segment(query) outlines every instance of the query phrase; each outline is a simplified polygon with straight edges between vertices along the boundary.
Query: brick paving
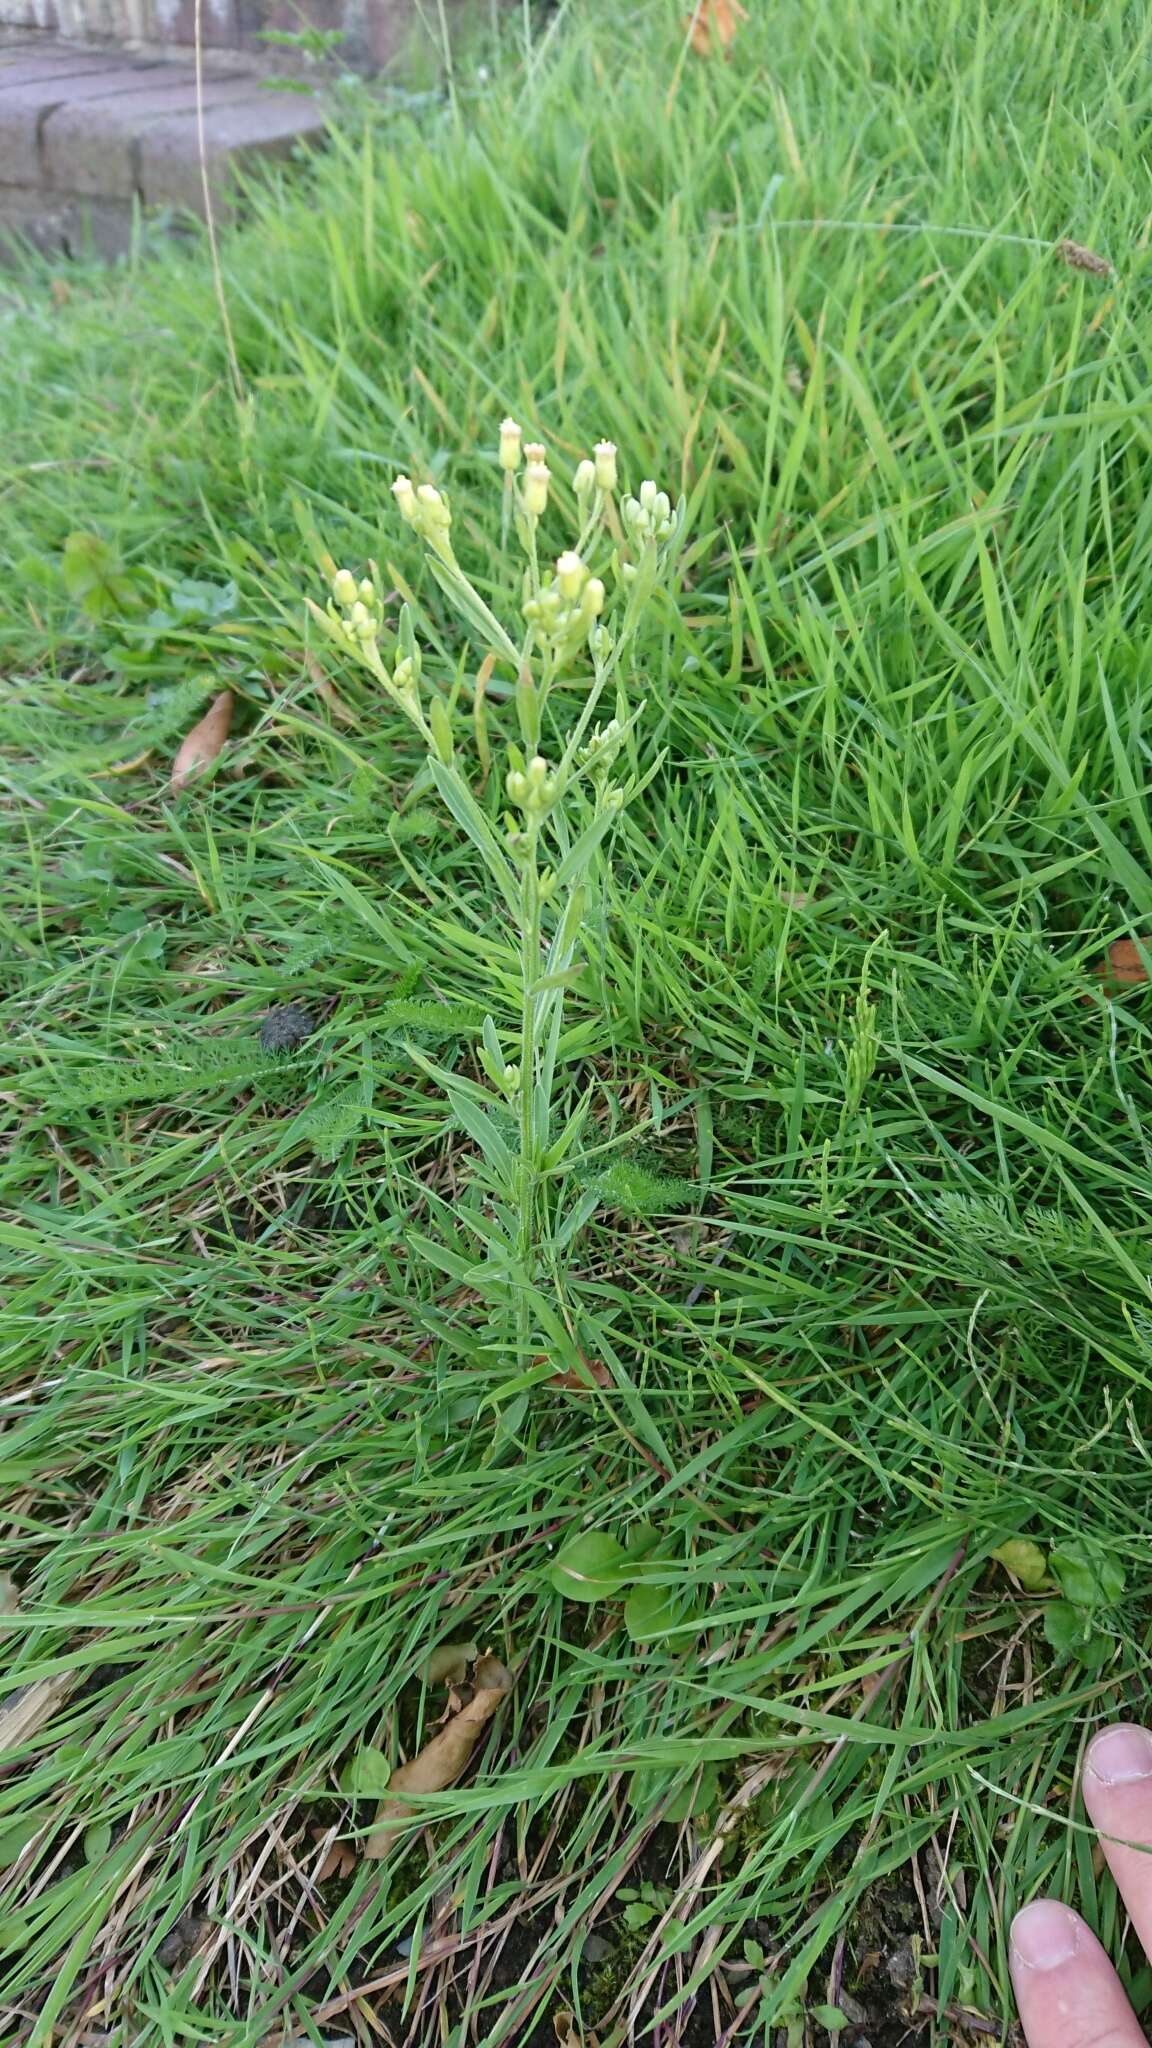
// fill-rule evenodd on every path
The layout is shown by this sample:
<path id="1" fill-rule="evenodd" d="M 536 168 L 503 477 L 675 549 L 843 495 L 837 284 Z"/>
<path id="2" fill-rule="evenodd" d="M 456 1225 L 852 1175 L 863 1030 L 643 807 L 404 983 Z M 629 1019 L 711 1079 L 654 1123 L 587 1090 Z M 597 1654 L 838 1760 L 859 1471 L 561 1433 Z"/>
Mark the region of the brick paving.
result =
<path id="1" fill-rule="evenodd" d="M 20 231 L 50 253 L 115 255 L 128 246 L 138 208 L 204 212 L 194 70 L 189 63 L 135 59 L 115 50 L 105 54 L 30 41 L 0 43 L 0 244 L 6 228 Z M 321 136 L 325 112 L 315 94 L 271 89 L 249 74 L 212 70 L 203 78 L 203 151 L 214 195 L 225 208 L 231 170 L 269 155 L 285 155 L 299 142 Z"/>

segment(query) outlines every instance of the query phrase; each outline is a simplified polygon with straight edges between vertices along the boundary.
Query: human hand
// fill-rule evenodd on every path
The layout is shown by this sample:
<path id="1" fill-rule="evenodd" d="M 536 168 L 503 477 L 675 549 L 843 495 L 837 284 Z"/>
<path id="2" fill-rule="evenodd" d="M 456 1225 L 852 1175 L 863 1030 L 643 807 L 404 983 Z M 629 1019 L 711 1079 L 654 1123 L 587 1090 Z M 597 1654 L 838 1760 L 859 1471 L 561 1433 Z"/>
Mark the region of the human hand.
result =
<path id="1" fill-rule="evenodd" d="M 1011 1933 L 1011 1972 L 1028 2048 L 1146 2048 L 1147 2037 L 1132 2011 L 1105 1951 L 1077 1913 L 1057 1900 L 1047 1899 L 1032 1903 L 1016 1916 Z M 1088 1746 L 1081 1787 L 1088 1815 L 1100 1835 L 1103 1852 L 1146 1953 L 1152 1958 L 1152 1732 L 1132 1725 L 1116 1725 L 1101 1731 Z"/>

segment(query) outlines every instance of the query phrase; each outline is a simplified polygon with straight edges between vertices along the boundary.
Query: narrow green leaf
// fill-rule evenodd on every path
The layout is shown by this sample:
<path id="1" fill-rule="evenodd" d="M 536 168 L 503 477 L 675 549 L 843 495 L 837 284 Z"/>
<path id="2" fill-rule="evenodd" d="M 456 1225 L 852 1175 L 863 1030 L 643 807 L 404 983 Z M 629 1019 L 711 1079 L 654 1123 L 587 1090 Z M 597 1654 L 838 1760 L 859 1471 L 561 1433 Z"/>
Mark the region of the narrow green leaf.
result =
<path id="1" fill-rule="evenodd" d="M 428 763 L 434 782 L 449 811 L 479 851 L 499 889 L 507 907 L 513 916 L 519 916 L 519 889 L 515 875 L 500 846 L 493 828 L 455 769 L 448 767 L 434 756 L 429 755 Z"/>

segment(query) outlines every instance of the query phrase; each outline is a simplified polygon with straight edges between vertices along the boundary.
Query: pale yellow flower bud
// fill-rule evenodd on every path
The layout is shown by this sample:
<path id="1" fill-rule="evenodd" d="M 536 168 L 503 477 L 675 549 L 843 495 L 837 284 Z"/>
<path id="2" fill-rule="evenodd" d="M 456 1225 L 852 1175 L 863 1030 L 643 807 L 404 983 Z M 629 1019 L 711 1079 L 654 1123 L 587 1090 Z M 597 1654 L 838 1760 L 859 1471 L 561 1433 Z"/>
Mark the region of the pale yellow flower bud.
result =
<path id="1" fill-rule="evenodd" d="M 606 596 L 605 587 L 599 578 L 590 578 L 585 586 L 583 593 L 582 608 L 584 612 L 593 618 L 598 617 L 603 610 Z"/>
<path id="2" fill-rule="evenodd" d="M 372 606 L 375 602 L 375 588 L 370 578 L 363 578 L 359 585 L 359 597 L 367 604 Z"/>
<path id="3" fill-rule="evenodd" d="M 596 487 L 596 473 L 594 463 L 589 459 L 583 459 L 575 471 L 573 482 L 575 494 L 580 501 L 588 499 Z"/>
<path id="4" fill-rule="evenodd" d="M 530 460 L 524 472 L 523 499 L 525 512 L 531 517 L 538 518 L 546 511 L 551 472 L 543 460 Z"/>
<path id="5" fill-rule="evenodd" d="M 544 444 L 529 443 L 524 446 L 524 458 L 527 463 L 546 463 L 547 451 Z"/>
<path id="6" fill-rule="evenodd" d="M 544 634 L 554 632 L 558 626 L 563 602 L 555 589 L 547 589 L 537 597 L 528 599 L 522 607 L 523 615 L 528 622 Z"/>
<path id="7" fill-rule="evenodd" d="M 405 475 L 396 478 L 392 486 L 392 491 L 402 516 L 410 523 L 415 523 L 418 510 L 416 492 L 410 478 Z"/>
<path id="8" fill-rule="evenodd" d="M 594 467 L 596 483 L 600 489 L 606 493 L 613 492 L 617 486 L 617 452 L 616 445 L 608 439 L 595 444 L 594 452 L 595 460 Z"/>
<path id="9" fill-rule="evenodd" d="M 499 456 L 500 467 L 509 474 L 518 468 L 521 456 L 522 431 L 520 425 L 510 416 L 502 421 L 500 429 Z"/>
<path id="10" fill-rule="evenodd" d="M 640 486 L 639 497 L 640 506 L 647 512 L 651 512 L 655 505 L 657 497 L 657 486 L 654 480 L 649 479 L 642 482 Z"/>
<path id="11" fill-rule="evenodd" d="M 346 608 L 353 604 L 358 596 L 355 576 L 347 569 L 340 569 L 334 575 L 332 581 L 332 594 L 336 603 Z"/>
<path id="12" fill-rule="evenodd" d="M 557 580 L 562 597 L 570 604 L 578 600 L 588 576 L 588 571 L 579 554 L 574 551 L 567 551 L 558 558 L 556 565 Z"/>
<path id="13" fill-rule="evenodd" d="M 524 779 L 525 785 L 524 806 L 527 816 L 541 816 L 551 806 L 556 794 L 556 779 L 549 771 L 547 761 L 538 754 L 528 761 Z"/>

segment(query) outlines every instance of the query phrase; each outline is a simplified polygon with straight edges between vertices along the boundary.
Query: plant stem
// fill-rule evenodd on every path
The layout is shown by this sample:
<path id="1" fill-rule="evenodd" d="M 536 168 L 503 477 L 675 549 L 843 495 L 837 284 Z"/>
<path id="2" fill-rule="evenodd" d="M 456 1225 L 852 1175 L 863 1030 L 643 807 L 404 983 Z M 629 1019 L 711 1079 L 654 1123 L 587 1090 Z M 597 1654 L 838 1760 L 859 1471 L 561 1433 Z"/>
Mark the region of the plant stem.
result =
<path id="1" fill-rule="evenodd" d="M 534 833 L 522 874 L 521 949 L 522 1000 L 519 1111 L 518 1262 L 525 1276 L 533 1278 L 536 1246 L 536 1215 L 539 1173 L 536 1142 L 535 1094 L 537 1085 L 536 1002 L 535 988 L 540 976 L 540 902 L 536 837 Z M 523 1367 L 530 1336 L 531 1309 L 526 1284 L 519 1286 L 517 1320 L 519 1363 Z"/>

